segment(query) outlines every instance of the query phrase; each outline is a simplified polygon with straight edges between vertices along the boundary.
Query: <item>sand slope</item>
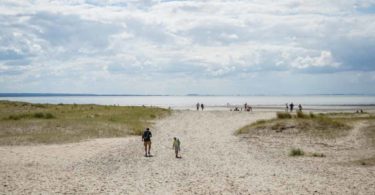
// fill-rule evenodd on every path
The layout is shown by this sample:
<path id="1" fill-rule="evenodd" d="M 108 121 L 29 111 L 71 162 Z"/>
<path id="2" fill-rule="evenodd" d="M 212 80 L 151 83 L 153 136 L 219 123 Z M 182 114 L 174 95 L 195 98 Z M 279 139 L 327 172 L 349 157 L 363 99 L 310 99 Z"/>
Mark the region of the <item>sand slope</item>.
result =
<path id="1" fill-rule="evenodd" d="M 147 158 L 143 157 L 143 146 L 140 137 L 136 137 L 116 139 L 99 139 L 74 144 L 39 146 L 0 147 L 0 192 L 5 193 L 13 192 L 18 194 L 38 192 L 59 193 L 99 193 L 132 194 L 332 194 L 375 194 L 375 168 L 342 164 L 336 163 L 349 161 L 363 156 L 375 154 L 372 150 L 361 148 L 356 142 L 351 146 L 361 151 L 355 156 L 348 155 L 347 143 L 354 139 L 358 132 L 352 133 L 350 138 L 341 142 L 339 146 L 321 146 L 303 139 L 292 138 L 282 135 L 272 136 L 265 138 L 259 137 L 237 136 L 233 135 L 234 131 L 242 126 L 259 119 L 270 118 L 274 116 L 274 112 L 239 113 L 220 111 L 199 112 L 191 111 L 175 111 L 172 116 L 157 122 L 152 130 L 153 134 L 153 146 L 152 151 L 153 157 Z M 327 158 L 302 157 L 298 158 L 287 157 L 287 153 L 291 146 L 303 146 L 309 150 L 318 150 L 327 153 Z M 172 139 L 175 135 L 181 139 L 182 159 L 175 159 L 172 147 Z"/>

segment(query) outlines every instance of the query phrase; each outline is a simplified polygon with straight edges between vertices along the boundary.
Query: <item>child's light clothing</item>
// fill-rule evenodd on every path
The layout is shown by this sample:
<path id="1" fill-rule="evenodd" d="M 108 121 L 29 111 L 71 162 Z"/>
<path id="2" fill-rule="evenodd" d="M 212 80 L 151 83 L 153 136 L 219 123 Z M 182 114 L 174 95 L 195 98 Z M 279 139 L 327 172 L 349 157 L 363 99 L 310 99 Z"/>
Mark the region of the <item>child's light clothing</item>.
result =
<path id="1" fill-rule="evenodd" d="M 179 152 L 180 150 L 180 140 L 179 139 L 175 139 L 173 143 L 173 147 L 177 153 L 178 150 Z"/>

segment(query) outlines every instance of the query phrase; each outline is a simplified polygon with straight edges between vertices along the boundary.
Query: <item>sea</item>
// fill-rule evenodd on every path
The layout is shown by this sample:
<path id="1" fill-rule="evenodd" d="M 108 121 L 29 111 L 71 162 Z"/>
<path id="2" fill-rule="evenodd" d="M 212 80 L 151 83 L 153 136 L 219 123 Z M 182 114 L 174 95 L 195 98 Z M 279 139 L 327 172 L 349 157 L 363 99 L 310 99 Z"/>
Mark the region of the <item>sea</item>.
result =
<path id="1" fill-rule="evenodd" d="M 204 104 L 207 109 L 230 109 L 234 107 L 241 107 L 246 103 L 254 108 L 284 109 L 286 104 L 292 103 L 296 105 L 300 104 L 304 107 L 312 110 L 317 109 L 339 109 L 375 109 L 375 95 L 295 95 L 291 96 L 287 95 L 269 96 L 264 95 L 244 96 L 224 96 L 202 95 L 171 96 L 165 95 L 107 95 L 73 94 L 0 94 L 0 100 L 20 101 L 24 102 L 37 103 L 62 104 L 91 104 L 108 105 L 131 106 L 151 106 L 178 109 L 195 109 L 196 103 Z"/>

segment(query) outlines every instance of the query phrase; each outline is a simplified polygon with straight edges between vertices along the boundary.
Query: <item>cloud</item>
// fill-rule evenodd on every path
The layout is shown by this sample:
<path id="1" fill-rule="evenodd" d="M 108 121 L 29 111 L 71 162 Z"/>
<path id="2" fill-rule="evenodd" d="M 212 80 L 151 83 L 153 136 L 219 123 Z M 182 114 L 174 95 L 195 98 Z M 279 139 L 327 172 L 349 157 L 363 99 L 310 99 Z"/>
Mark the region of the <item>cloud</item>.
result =
<path id="1" fill-rule="evenodd" d="M 319 56 L 315 57 L 306 56 L 304 57 L 298 57 L 292 62 L 291 66 L 296 68 L 303 69 L 311 67 L 322 67 L 326 66 L 337 67 L 339 66 L 339 64 L 335 62 L 330 51 L 322 51 Z"/>
<path id="2" fill-rule="evenodd" d="M 261 75 L 273 81 L 268 75 L 311 75 L 311 78 L 320 78 L 327 74 L 335 74 L 344 75 L 348 72 L 375 72 L 375 27 L 374 2 L 369 0 L 327 1 L 272 0 L 236 1 L 167 1 L 157 0 L 129 1 L 109 0 L 102 1 L 92 0 L 47 1 L 42 0 L 28 1 L 15 1 L 5 0 L 0 3 L 0 73 L 4 79 L 0 81 L 0 91 L 9 91 L 10 86 L 21 86 L 27 82 L 34 83 L 28 87 L 33 91 L 39 87 L 37 80 L 51 81 L 51 89 L 54 83 L 60 83 L 57 88 L 64 90 L 63 83 L 74 78 L 79 84 L 76 90 L 83 90 L 93 82 L 93 78 L 104 83 L 98 91 L 111 86 L 115 82 L 138 83 L 137 86 L 144 87 L 146 91 L 153 87 L 161 86 L 161 82 L 172 82 L 172 87 L 162 87 L 171 93 L 189 91 L 188 86 L 178 90 L 178 81 L 194 88 L 208 87 L 216 82 L 223 86 L 223 91 L 234 92 L 246 80 Z M 146 84 L 154 80 L 161 80 L 158 85 Z M 188 85 L 184 80 L 191 82 L 196 79 L 197 85 Z M 213 92 L 217 93 L 221 90 L 211 86 Z M 263 81 L 264 86 L 272 82 Z M 223 82 L 233 83 L 226 86 Z"/>

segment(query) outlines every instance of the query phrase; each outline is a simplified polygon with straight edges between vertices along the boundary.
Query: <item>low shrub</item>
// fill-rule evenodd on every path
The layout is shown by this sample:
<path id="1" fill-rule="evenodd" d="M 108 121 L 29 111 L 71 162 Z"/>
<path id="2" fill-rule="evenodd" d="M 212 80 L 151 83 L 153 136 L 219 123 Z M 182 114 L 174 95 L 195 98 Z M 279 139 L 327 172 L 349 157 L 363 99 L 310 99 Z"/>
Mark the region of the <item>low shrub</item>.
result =
<path id="1" fill-rule="evenodd" d="M 304 151 L 301 149 L 297 148 L 293 148 L 292 150 L 291 148 L 289 155 L 292 156 L 303 156 L 304 155 Z"/>
<path id="2" fill-rule="evenodd" d="M 301 111 L 297 111 L 297 116 L 296 114 L 297 118 L 308 118 L 309 116 L 305 114 Z"/>
<path id="3" fill-rule="evenodd" d="M 56 117 L 50 113 L 46 113 L 44 117 L 46 119 L 51 119 Z"/>
<path id="4" fill-rule="evenodd" d="M 10 115 L 7 119 L 12 120 L 18 120 L 22 118 L 19 116 L 14 115 Z"/>
<path id="5" fill-rule="evenodd" d="M 278 119 L 288 119 L 292 118 L 292 115 L 290 113 L 286 112 L 277 112 L 276 114 Z"/>

